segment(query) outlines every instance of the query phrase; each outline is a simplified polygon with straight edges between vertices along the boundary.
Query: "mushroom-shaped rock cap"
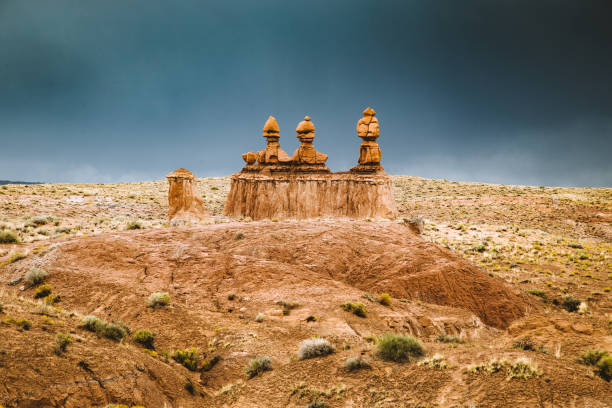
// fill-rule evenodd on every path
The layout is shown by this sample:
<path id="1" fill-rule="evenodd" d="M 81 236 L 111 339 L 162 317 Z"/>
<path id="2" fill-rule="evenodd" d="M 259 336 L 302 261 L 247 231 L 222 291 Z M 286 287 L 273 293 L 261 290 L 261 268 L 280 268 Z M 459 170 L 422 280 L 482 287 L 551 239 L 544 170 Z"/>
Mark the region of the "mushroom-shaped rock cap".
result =
<path id="1" fill-rule="evenodd" d="M 270 134 L 279 134 L 279 128 L 278 124 L 276 120 L 273 116 L 269 116 L 269 117 L 266 122 L 263 129 L 264 136 Z"/>
<path id="2" fill-rule="evenodd" d="M 309 116 L 305 116 L 303 121 L 299 123 L 296 129 L 296 132 L 300 134 L 304 134 L 314 132 L 315 130 L 314 124 L 311 122 L 311 118 Z"/>
<path id="3" fill-rule="evenodd" d="M 376 113 L 372 108 L 368 107 L 363 112 L 363 116 L 374 116 Z"/>
<path id="4" fill-rule="evenodd" d="M 182 168 L 180 168 L 176 170 L 167 175 L 166 178 L 178 178 L 191 179 L 195 179 L 195 175 L 191 172 L 189 170 Z"/>

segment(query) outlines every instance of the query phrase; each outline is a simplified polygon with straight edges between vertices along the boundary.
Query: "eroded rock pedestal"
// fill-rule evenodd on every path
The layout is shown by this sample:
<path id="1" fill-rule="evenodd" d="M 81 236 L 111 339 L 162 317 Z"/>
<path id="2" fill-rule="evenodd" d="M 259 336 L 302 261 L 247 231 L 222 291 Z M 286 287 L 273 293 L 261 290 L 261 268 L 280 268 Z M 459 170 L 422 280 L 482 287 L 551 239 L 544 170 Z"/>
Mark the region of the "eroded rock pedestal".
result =
<path id="1" fill-rule="evenodd" d="M 231 188 L 224 209 L 224 214 L 233 217 L 249 217 L 253 219 L 337 217 L 356 218 L 394 218 L 396 214 L 396 206 L 393 197 L 391 181 L 380 164 L 380 150 L 375 140 L 379 136 L 378 122 L 374 116 L 375 112 L 368 107 L 358 125 L 358 135 L 363 138 L 359 132 L 362 122 L 367 121 L 364 141 L 361 148 L 358 165 L 349 172 L 331 173 L 325 164 L 328 156 L 314 149 L 315 128 L 310 117 L 306 116 L 296 129 L 297 137 L 301 144 L 291 158 L 279 146 L 280 133 L 276 120 L 271 116 L 266 123 L 263 136 L 268 140 L 266 149 L 256 153 L 250 152 L 241 155 L 246 163 L 241 172 L 233 175 L 231 179 Z"/>
<path id="2" fill-rule="evenodd" d="M 198 194 L 196 179 L 194 174 L 184 168 L 180 168 L 169 174 L 166 177 L 169 183 L 168 200 L 169 205 L 168 212 L 168 217 L 170 221 L 184 221 L 195 222 L 200 221 L 206 218 L 206 213 L 202 197 Z"/>

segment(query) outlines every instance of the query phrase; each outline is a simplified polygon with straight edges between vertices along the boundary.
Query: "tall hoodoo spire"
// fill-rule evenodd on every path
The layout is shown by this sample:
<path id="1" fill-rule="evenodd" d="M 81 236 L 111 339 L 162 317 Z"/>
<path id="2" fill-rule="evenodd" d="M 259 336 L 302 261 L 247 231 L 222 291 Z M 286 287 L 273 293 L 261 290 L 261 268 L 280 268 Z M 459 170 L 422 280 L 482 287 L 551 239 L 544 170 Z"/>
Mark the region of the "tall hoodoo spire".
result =
<path id="1" fill-rule="evenodd" d="M 279 128 L 278 124 L 276 120 L 273 116 L 269 116 L 269 117 L 266 122 L 263 129 L 263 136 L 266 137 L 279 137 Z"/>
<path id="2" fill-rule="evenodd" d="M 381 152 L 378 144 L 376 140 L 379 136 L 379 123 L 377 118 L 375 117 L 376 113 L 372 108 L 368 107 L 363 112 L 363 117 L 358 121 L 356 129 L 358 137 L 362 139 L 358 161 L 359 165 L 380 165 L 381 157 Z"/>
<path id="3" fill-rule="evenodd" d="M 294 164 L 311 164 L 324 165 L 328 157 L 326 154 L 319 152 L 314 149 L 313 142 L 315 135 L 315 127 L 309 116 L 305 116 L 303 121 L 299 123 L 296 129 L 297 134 L 296 137 L 300 140 L 301 144 L 294 154 L 292 160 Z"/>

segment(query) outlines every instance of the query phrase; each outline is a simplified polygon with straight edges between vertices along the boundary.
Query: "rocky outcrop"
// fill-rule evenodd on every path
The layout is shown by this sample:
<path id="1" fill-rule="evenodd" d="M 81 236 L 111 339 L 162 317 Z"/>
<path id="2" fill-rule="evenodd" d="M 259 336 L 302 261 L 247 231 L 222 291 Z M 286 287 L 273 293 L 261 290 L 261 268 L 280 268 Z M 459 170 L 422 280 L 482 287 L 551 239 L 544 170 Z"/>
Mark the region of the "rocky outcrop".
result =
<path id="1" fill-rule="evenodd" d="M 310 117 L 306 116 L 298 125 L 296 131 L 301 146 L 289 158 L 279 145 L 280 131 L 277 123 L 273 116 L 269 118 L 264 127 L 264 136 L 267 140 L 266 149 L 256 153 L 252 152 L 244 153 L 242 157 L 246 163 L 241 172 L 232 176 L 231 187 L 224 210 L 225 215 L 235 217 L 251 217 L 252 219 L 337 217 L 360 218 L 394 218 L 396 214 L 395 202 L 393 198 L 391 181 L 380 164 L 381 154 L 376 139 L 379 135 L 379 127 L 374 110 L 367 108 L 357 126 L 358 134 L 363 140 L 359 157 L 359 165 L 349 172 L 331 173 L 325 164 L 328 158 L 326 154 L 317 151 L 314 147 L 315 127 Z"/>
<path id="2" fill-rule="evenodd" d="M 224 210 L 225 215 L 236 217 L 242 216 L 254 219 L 291 218 L 301 219 L 323 217 L 372 218 L 394 218 L 396 209 L 392 193 L 392 187 L 388 175 L 356 175 L 349 173 L 319 174 L 283 174 L 263 175 L 252 173 L 239 173 L 232 176 L 230 192 Z"/>
<path id="3" fill-rule="evenodd" d="M 171 173 L 166 176 L 169 182 L 168 201 L 169 206 L 168 211 L 168 216 L 169 220 L 197 222 L 206 218 L 206 213 L 202 197 L 198 193 L 195 175 L 184 168 L 180 168 Z"/>

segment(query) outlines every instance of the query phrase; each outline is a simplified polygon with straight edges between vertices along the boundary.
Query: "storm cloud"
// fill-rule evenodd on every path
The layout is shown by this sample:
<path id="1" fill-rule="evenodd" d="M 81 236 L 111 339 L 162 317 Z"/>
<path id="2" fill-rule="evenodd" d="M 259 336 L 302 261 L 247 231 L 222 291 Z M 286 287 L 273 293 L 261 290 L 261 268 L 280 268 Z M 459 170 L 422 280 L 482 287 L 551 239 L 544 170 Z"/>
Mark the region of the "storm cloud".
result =
<path id="1" fill-rule="evenodd" d="M 283 149 L 291 153 L 297 146 L 294 128 L 304 115 L 310 115 L 317 129 L 316 148 L 330 155 L 328 163 L 332 170 L 345 170 L 356 164 L 359 142 L 354 127 L 364 108 L 371 105 L 379 114 L 384 167 L 391 173 L 469 181 L 562 186 L 612 186 L 612 23 L 612 4 L 608 1 L 449 1 L 280 1 L 110 0 L 104 1 L 62 0 L 0 0 L 0 178 L 52 182 L 105 182 L 159 179 L 177 167 L 187 167 L 199 176 L 229 175 L 242 167 L 241 153 L 264 146 L 261 130 L 269 114 L 278 118 Z"/>

